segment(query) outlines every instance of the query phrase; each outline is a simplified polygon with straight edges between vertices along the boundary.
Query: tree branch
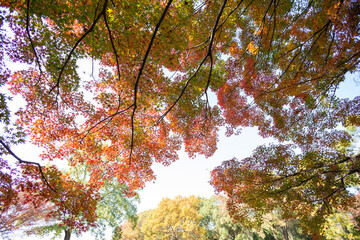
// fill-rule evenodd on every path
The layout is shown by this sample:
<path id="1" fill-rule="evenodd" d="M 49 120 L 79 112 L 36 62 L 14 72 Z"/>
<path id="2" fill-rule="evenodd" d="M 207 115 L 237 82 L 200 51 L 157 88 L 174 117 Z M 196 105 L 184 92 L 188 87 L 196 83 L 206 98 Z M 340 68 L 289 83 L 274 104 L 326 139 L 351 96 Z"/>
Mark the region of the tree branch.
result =
<path id="1" fill-rule="evenodd" d="M 144 57 L 136 79 L 134 90 L 134 95 L 133 112 L 131 118 L 131 138 L 130 153 L 129 164 L 131 164 L 132 154 L 134 146 L 134 132 L 135 128 L 134 126 L 135 114 L 137 107 L 137 98 L 139 82 L 148 57 L 155 38 L 161 24 L 167 12 L 171 5 L 173 0 L 169 0 L 158 22 L 155 27 L 155 29 L 152 36 L 146 52 Z"/>
<path id="2" fill-rule="evenodd" d="M 212 48 L 216 31 L 217 31 L 217 27 L 221 16 L 225 7 L 227 0 L 224 0 L 220 10 L 219 11 L 217 15 L 216 21 L 215 21 L 210 38 L 208 49 L 208 50 L 205 56 L 195 71 L 188 79 L 179 96 L 178 97 L 165 113 L 161 115 L 154 125 L 158 125 L 166 116 L 175 106 L 179 101 L 185 92 L 192 79 L 196 76 L 200 69 L 206 61 L 209 56 L 212 59 L 211 53 L 212 55 Z M 211 74 L 212 73 L 209 73 L 208 78 L 207 85 L 209 85 Z M 212 70 L 212 64 L 210 69 Z"/>
<path id="3" fill-rule="evenodd" d="M 96 18 L 88 30 L 78 39 L 73 47 L 69 53 L 63 65 L 60 70 L 60 72 L 58 76 L 56 84 L 50 89 L 49 94 L 56 88 L 58 88 L 60 84 L 60 80 L 63 73 L 67 64 L 70 60 L 72 56 L 72 55 L 77 47 L 90 32 L 92 32 L 99 20 L 100 20 L 101 16 L 105 15 L 107 6 L 108 0 L 105 0 L 102 10 Z"/>
<path id="4" fill-rule="evenodd" d="M 26 5 L 27 3 L 26 20 L 26 30 L 30 43 L 32 49 L 35 56 L 35 60 L 39 68 L 40 74 L 40 76 L 45 76 L 42 70 L 40 61 L 39 56 L 38 56 L 36 51 L 35 48 L 30 32 L 29 25 L 30 27 L 30 18 L 29 14 L 30 6 L 30 0 L 27 0 Z"/>
<path id="5" fill-rule="evenodd" d="M 112 35 L 111 30 L 108 24 L 107 20 L 106 11 L 103 15 L 105 24 L 108 31 L 109 36 L 112 48 L 113 48 L 113 50 L 115 57 L 117 69 L 118 75 L 118 80 L 120 83 L 120 69 L 118 57 L 118 53 L 117 52 L 114 44 Z"/>
<path id="6" fill-rule="evenodd" d="M 23 160 L 16 155 L 10 148 L 7 144 L 0 139 L 0 144 L 16 159 L 21 163 L 35 165 L 37 166 L 41 175 L 43 181 L 53 192 L 57 193 L 57 191 L 51 187 L 43 172 L 42 167 L 39 163 L 28 161 Z"/>
<path id="7" fill-rule="evenodd" d="M 81 138 L 81 140 L 85 139 L 85 138 L 91 131 L 91 130 L 95 128 L 105 121 L 107 121 L 110 117 L 110 120 L 103 126 L 95 131 L 93 132 L 99 131 L 101 129 L 111 121 L 115 116 L 124 112 L 132 108 L 134 106 L 132 105 L 131 105 L 126 108 L 120 111 L 117 111 L 111 115 L 110 115 L 103 119 L 98 122 L 87 130 L 85 136 Z M 119 100 L 120 102 L 120 99 Z M 119 104 L 120 106 L 120 103 Z"/>

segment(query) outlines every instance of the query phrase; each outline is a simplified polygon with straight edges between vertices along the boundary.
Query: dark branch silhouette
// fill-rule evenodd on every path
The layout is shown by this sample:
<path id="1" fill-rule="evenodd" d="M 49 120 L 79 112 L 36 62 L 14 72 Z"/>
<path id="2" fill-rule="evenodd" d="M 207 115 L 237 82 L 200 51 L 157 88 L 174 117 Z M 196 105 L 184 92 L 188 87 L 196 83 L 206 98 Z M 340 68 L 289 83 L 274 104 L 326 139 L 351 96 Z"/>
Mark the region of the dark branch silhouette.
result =
<path id="1" fill-rule="evenodd" d="M 166 14 L 171 5 L 173 0 L 169 0 L 158 22 L 155 27 L 155 29 L 152 36 L 143 60 L 137 76 L 134 88 L 134 97 L 133 110 L 131 118 L 131 138 L 130 151 L 129 164 L 131 164 L 132 155 L 134 146 L 134 135 L 135 125 L 134 127 L 135 114 L 137 107 L 137 98 L 139 82 L 141 77 L 148 57 L 157 33 L 162 22 L 165 17 Z"/>
<path id="2" fill-rule="evenodd" d="M 102 10 L 91 25 L 89 29 L 78 39 L 73 47 L 70 51 L 65 61 L 60 70 L 60 72 L 58 76 L 56 84 L 50 89 L 49 93 L 51 93 L 55 88 L 59 88 L 61 78 L 67 64 L 70 60 L 73 54 L 77 47 L 90 32 L 92 32 L 98 22 L 102 16 L 106 14 L 107 4 L 108 4 L 108 0 L 105 0 Z"/>
<path id="3" fill-rule="evenodd" d="M 52 187 L 51 186 L 45 176 L 43 172 L 42 167 L 39 163 L 23 160 L 15 154 L 5 142 L 0 139 L 0 143 L 10 154 L 11 155 L 17 160 L 21 163 L 35 165 L 37 166 L 41 175 L 41 177 L 43 181 L 53 192 L 57 193 L 57 191 Z"/>

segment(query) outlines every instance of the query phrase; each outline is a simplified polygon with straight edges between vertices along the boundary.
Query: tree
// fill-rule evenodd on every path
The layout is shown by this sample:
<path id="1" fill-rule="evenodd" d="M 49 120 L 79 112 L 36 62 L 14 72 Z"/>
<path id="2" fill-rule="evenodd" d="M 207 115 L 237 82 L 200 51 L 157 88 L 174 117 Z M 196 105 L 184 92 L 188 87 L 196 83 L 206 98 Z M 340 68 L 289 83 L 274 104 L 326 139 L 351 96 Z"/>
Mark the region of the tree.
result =
<path id="1" fill-rule="evenodd" d="M 300 220 L 300 224 L 311 233 L 315 235 L 319 234 L 324 223 L 327 215 L 335 211 L 334 206 L 341 206 L 345 209 L 352 204 L 348 201 L 354 201 L 354 196 L 350 191 L 349 186 L 357 186 L 359 177 L 357 173 L 358 169 L 359 155 L 352 157 L 345 157 L 345 154 L 341 155 L 341 150 L 346 151 L 342 147 L 337 151 L 329 152 L 307 151 L 303 154 L 296 154 L 293 143 L 288 145 L 274 145 L 258 147 L 254 152 L 253 156 L 239 161 L 235 159 L 227 161 L 212 171 L 212 183 L 218 191 L 222 191 L 228 194 L 229 198 L 228 205 L 230 213 L 240 221 L 249 224 L 261 224 L 266 213 L 271 213 L 280 207 L 283 218 L 288 219 L 294 218 Z"/>
<path id="2" fill-rule="evenodd" d="M 6 161 L 0 158 L 0 177 L 1 181 L 0 194 L 0 236 L 5 239 L 10 239 L 13 232 L 19 229 L 28 229 L 36 224 L 43 219 L 52 207 L 52 206 L 44 202 L 38 201 L 38 199 L 29 199 L 26 192 L 22 191 L 21 187 L 24 182 L 16 168 L 13 168 L 8 165 Z"/>
<path id="3" fill-rule="evenodd" d="M 186 197 L 181 197 L 179 196 L 172 200 L 166 198 L 161 201 L 156 209 L 151 212 L 142 226 L 142 231 L 145 235 L 145 239 L 172 239 L 176 240 L 185 239 L 202 239 L 206 231 L 204 227 L 200 225 L 201 217 L 199 211 L 201 203 L 199 198 L 194 196 Z"/>
<path id="4" fill-rule="evenodd" d="M 208 199 L 202 199 L 202 205 L 199 212 L 201 213 L 203 223 L 207 230 L 207 239 L 217 239 L 221 240 L 232 239 L 252 239 L 253 232 L 249 229 L 245 229 L 245 227 L 239 223 L 234 223 L 232 219 L 226 209 L 226 201 L 223 196 L 213 196 Z"/>
<path id="5" fill-rule="evenodd" d="M 359 158 L 336 148 L 338 144 L 345 146 L 351 142 L 351 135 L 337 128 L 339 124 L 359 126 L 360 99 L 348 100 L 336 99 L 334 93 L 345 75 L 359 70 L 359 2 L 350 0 L 312 0 L 308 1 L 252 0 L 193 1 L 189 0 L 167 1 L 59 1 L 1 1 L 2 13 L 1 24 L 7 24 L 16 36 L 3 47 L 10 61 L 28 64 L 23 70 L 1 75 L 13 94 L 21 94 L 27 105 L 17 113 L 19 125 L 23 126 L 33 143 L 44 148 L 43 160 L 70 159 L 72 165 L 85 163 L 89 166 L 91 187 L 100 189 L 105 181 L 116 177 L 119 183 L 129 185 L 129 196 L 155 178 L 151 166 L 154 161 L 167 165 L 178 159 L 177 152 L 183 143 L 190 157 L 202 154 L 208 157 L 215 153 L 219 127 L 226 126 L 228 135 L 236 133 L 243 127 L 257 126 L 262 137 L 275 137 L 281 144 L 258 148 L 252 157 L 240 162 L 235 160 L 226 162 L 213 172 L 213 184 L 219 192 L 226 192 L 232 204 L 230 213 L 236 215 L 238 206 L 243 202 L 232 189 L 239 191 L 253 179 L 258 193 L 266 192 L 270 197 L 263 203 L 254 203 L 252 207 L 255 216 L 261 215 L 258 207 L 265 204 L 268 211 L 282 200 L 289 202 L 292 217 L 302 217 L 304 224 L 315 210 L 319 216 L 312 219 L 314 229 L 331 210 L 330 204 L 350 205 L 351 201 L 346 187 L 356 182 Z M 81 78 L 77 70 L 77 61 L 84 58 L 91 59 L 99 74 L 94 70 L 89 78 Z M 216 93 L 218 103 L 210 107 L 211 93 Z M 275 191 L 267 191 L 268 182 L 275 183 Z M 257 193 L 246 190 L 248 200 Z M 1 32 L 1 39 L 10 38 Z M 297 156 L 294 149 L 302 152 Z"/>
<path id="6" fill-rule="evenodd" d="M 135 203 L 138 198 L 130 198 L 126 196 L 127 187 L 119 185 L 115 179 L 113 181 L 106 183 L 102 190 L 100 192 L 102 197 L 98 204 L 97 209 L 98 218 L 97 223 L 99 227 L 99 225 L 103 228 L 98 227 L 94 229 L 97 236 L 103 236 L 106 228 L 111 227 L 114 231 L 116 227 L 120 225 L 126 219 L 130 221 L 134 222 L 136 218 L 136 208 Z"/>
<path id="7" fill-rule="evenodd" d="M 271 239 L 292 239 L 297 240 L 310 239 L 310 237 L 301 233 L 301 229 L 298 226 L 298 221 L 294 219 L 290 220 L 281 219 L 277 211 L 267 215 L 263 218 L 263 223 L 259 229 L 253 228 L 247 228 L 243 225 L 233 221 L 226 208 L 226 198 L 219 196 L 214 196 L 208 199 L 202 198 L 200 202 L 201 207 L 199 208 L 198 204 L 186 205 L 180 205 L 184 199 L 188 201 L 190 199 L 178 197 L 173 200 L 165 199 L 160 203 L 158 208 L 146 211 L 138 214 L 138 220 L 135 226 L 133 222 L 127 221 L 120 226 L 120 236 L 113 234 L 113 240 L 124 239 L 128 240 L 159 239 L 195 239 L 194 236 L 190 236 L 188 231 L 176 226 L 186 226 L 188 222 L 183 219 L 190 219 L 197 221 L 198 227 L 203 227 L 202 234 L 198 239 L 220 240 Z M 168 233 L 176 230 L 184 236 L 169 235 Z M 182 206 L 182 211 L 178 211 L 178 206 Z M 188 209 L 184 211 L 184 208 L 191 207 L 191 211 Z M 166 201 L 166 207 L 163 206 Z"/>
<path id="8" fill-rule="evenodd" d="M 338 209 L 338 211 L 328 216 L 326 220 L 324 229 L 324 233 L 323 233 L 326 239 L 358 239 L 360 235 L 359 230 L 355 227 L 354 223 L 354 219 L 350 212 L 340 211 Z"/>
<path id="9" fill-rule="evenodd" d="M 48 180 L 48 185 L 44 184 L 38 172 L 38 167 L 24 165 L 23 175 L 27 181 L 25 183 L 22 187 L 27 194 L 27 198 L 34 198 L 39 202 L 44 202 L 52 205 L 52 207 L 47 213 L 45 217 L 41 219 L 45 224 L 41 227 L 36 227 L 30 233 L 45 234 L 51 232 L 55 232 L 55 236 L 60 235 L 63 231 L 65 234 L 64 240 L 69 240 L 73 232 L 80 234 L 87 231 L 91 228 L 98 226 L 97 221 L 98 217 L 97 212 L 97 205 L 100 200 L 100 194 L 88 184 L 76 181 L 68 174 L 64 174 L 61 172 L 54 166 L 44 168 L 44 177 Z"/>
<path id="10" fill-rule="evenodd" d="M 89 176 L 86 165 L 78 165 L 65 175 L 67 179 L 62 181 L 64 185 L 75 192 L 61 192 L 59 199 L 66 208 L 65 210 L 56 206 L 55 210 L 57 214 L 55 215 L 48 212 L 46 217 L 43 218 L 46 222 L 28 232 L 43 235 L 54 233 L 56 237 L 65 231 L 65 240 L 70 239 L 72 233 L 78 234 L 90 230 L 97 239 L 105 239 L 105 234 L 106 228 L 114 228 L 126 219 L 134 221 L 136 210 L 135 204 L 136 198 L 125 196 L 128 189 L 125 185 L 121 185 L 115 180 L 106 180 L 102 188 L 97 190 L 91 189 L 88 182 Z M 55 198 L 50 201 L 57 203 L 58 199 Z M 60 190 L 59 185 L 54 188 Z M 46 192 L 43 189 L 40 193 Z M 45 200 L 49 200 L 47 196 Z"/>
<path id="11" fill-rule="evenodd" d="M 282 239 L 287 240 L 291 239 L 302 240 L 307 240 L 312 239 L 310 235 L 305 234 L 302 230 L 299 225 L 299 221 L 296 219 L 281 219 L 281 212 L 278 210 L 271 213 L 264 215 L 263 222 L 261 226 L 261 231 L 258 231 L 258 234 L 268 240 L 270 236 L 272 240 L 273 239 Z"/>
<path id="12" fill-rule="evenodd" d="M 275 211 L 263 216 L 260 227 L 253 226 L 247 227 L 243 224 L 234 221 L 227 210 L 226 205 L 227 201 L 225 197 L 218 195 L 219 196 L 214 196 L 208 199 L 203 199 L 202 208 L 199 210 L 207 229 L 207 239 L 211 239 L 226 240 L 230 239 L 235 240 L 243 240 L 247 239 L 251 240 L 256 239 L 282 239 L 289 240 L 287 239 L 301 240 L 310 239 L 310 236 L 303 234 L 298 225 L 298 221 L 294 219 L 287 220 L 281 219 L 281 214 L 277 211 Z"/>
<path id="13" fill-rule="evenodd" d="M 354 225 L 359 232 L 360 230 L 360 199 L 360 194 L 358 194 L 355 196 L 355 200 L 356 200 L 354 205 L 351 209 L 350 207 L 350 211 L 353 217 L 354 222 L 353 226 Z"/>
<path id="14" fill-rule="evenodd" d="M 0 231 L 4 234 L 10 233 L 20 228 L 27 228 L 26 231 L 33 232 L 29 228 L 38 226 L 40 222 L 48 221 L 57 222 L 59 229 L 65 231 L 66 240 L 70 239 L 71 230 L 75 228 L 80 233 L 87 230 L 90 226 L 94 226 L 96 218 L 96 214 L 94 206 L 98 200 L 96 194 L 85 186 L 74 181 L 63 175 L 54 167 L 41 168 L 41 172 L 39 174 L 39 168 L 32 165 L 23 165 L 12 167 L 8 165 L 6 161 L 0 158 L 1 176 L 1 218 L 2 222 Z M 43 180 L 46 179 L 46 185 Z"/>
<path id="15" fill-rule="evenodd" d="M 359 211 L 360 197 L 359 192 L 355 197 L 355 202 L 354 206 L 347 211 L 341 208 L 337 208 L 334 213 L 333 213 L 327 217 L 323 231 L 323 235 L 328 239 L 357 239 L 360 237 L 359 218 Z"/>
<path id="16" fill-rule="evenodd" d="M 120 230 L 121 236 L 117 238 L 113 236 L 113 240 L 125 239 L 128 240 L 143 240 L 145 237 L 145 233 L 141 230 L 143 229 L 142 227 L 145 222 L 146 222 L 147 218 L 151 214 L 153 210 L 147 210 L 149 211 L 145 211 L 138 214 L 137 217 L 136 221 L 134 222 L 128 220 L 120 226 Z"/>

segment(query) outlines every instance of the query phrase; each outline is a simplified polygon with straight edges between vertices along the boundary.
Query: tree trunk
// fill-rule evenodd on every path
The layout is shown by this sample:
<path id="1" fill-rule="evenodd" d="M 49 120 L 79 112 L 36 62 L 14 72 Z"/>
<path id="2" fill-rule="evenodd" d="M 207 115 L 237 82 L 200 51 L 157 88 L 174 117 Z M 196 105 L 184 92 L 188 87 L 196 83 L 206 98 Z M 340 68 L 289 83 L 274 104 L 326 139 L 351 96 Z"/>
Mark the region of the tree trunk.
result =
<path id="1" fill-rule="evenodd" d="M 65 229 L 65 235 L 64 240 L 70 240 L 71 234 L 71 230 L 67 229 Z"/>

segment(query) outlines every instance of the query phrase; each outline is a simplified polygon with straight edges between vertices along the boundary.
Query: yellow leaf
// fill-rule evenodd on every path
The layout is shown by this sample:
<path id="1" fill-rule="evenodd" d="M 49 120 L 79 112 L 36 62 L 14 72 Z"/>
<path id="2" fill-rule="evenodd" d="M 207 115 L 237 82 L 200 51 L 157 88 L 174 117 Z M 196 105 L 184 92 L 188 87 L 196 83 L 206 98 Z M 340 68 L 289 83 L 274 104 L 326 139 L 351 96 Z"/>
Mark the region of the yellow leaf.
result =
<path id="1" fill-rule="evenodd" d="M 251 54 L 256 55 L 258 52 L 259 47 L 254 45 L 254 42 L 252 41 L 248 44 L 248 48 L 247 48 Z"/>

